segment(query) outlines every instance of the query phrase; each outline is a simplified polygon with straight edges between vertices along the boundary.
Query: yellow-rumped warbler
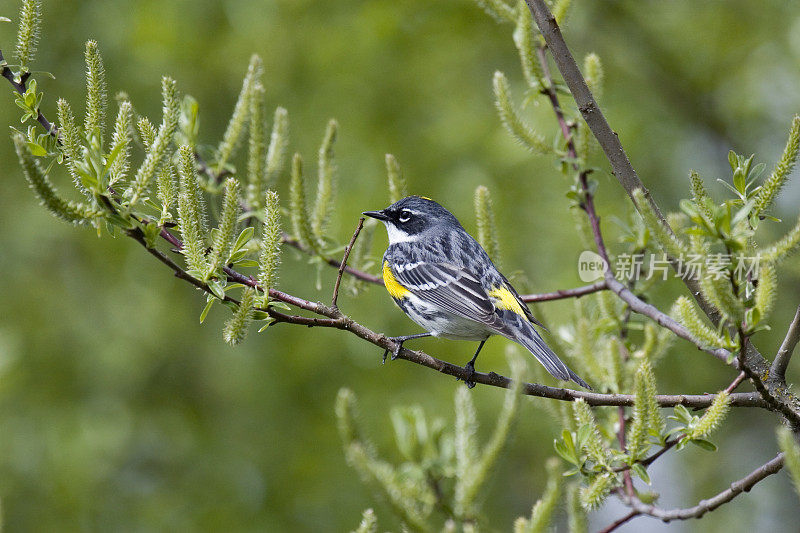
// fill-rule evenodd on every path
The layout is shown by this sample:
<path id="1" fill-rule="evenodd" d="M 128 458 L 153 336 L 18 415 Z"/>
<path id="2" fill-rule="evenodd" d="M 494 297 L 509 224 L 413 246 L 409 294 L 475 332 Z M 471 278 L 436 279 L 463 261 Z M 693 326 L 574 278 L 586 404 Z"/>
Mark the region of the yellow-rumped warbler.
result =
<path id="1" fill-rule="evenodd" d="M 479 347 L 465 368 L 474 374 L 474 362 L 489 336 L 499 334 L 519 343 L 529 350 L 551 375 L 562 380 L 571 380 L 585 388 L 591 388 L 555 355 L 532 325 L 539 323 L 506 278 L 498 271 L 480 244 L 465 231 L 454 215 L 437 203 L 425 197 L 409 196 L 380 211 L 367 211 L 362 214 L 384 221 L 389 237 L 389 245 L 383 257 L 383 277 L 387 290 L 395 302 L 409 317 L 429 332 L 392 338 L 401 345 L 406 340 L 428 336 L 480 341 Z M 475 384 L 467 381 L 471 388 Z"/>

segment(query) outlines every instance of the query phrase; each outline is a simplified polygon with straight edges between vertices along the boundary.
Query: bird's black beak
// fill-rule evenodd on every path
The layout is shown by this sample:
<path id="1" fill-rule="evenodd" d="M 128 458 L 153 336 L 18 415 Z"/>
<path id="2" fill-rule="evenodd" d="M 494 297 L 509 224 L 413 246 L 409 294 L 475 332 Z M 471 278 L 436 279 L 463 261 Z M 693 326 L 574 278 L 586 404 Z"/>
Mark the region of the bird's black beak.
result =
<path id="1" fill-rule="evenodd" d="M 361 214 L 383 221 L 385 221 L 389 219 L 389 218 L 382 210 L 380 211 L 366 211 Z"/>

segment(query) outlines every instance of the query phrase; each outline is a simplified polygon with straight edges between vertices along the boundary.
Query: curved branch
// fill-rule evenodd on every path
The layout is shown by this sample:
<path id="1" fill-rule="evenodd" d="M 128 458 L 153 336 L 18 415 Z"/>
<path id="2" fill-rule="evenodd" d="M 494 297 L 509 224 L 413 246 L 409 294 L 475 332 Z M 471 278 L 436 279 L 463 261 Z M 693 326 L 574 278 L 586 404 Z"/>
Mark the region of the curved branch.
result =
<path id="1" fill-rule="evenodd" d="M 743 492 L 747 492 L 758 483 L 767 477 L 780 471 L 784 464 L 784 454 L 780 452 L 777 456 L 741 479 L 733 482 L 730 487 L 709 499 L 700 501 L 695 507 L 667 510 L 651 505 L 645 504 L 636 499 L 627 499 L 626 504 L 639 513 L 651 516 L 666 522 L 677 520 L 683 520 L 695 518 L 700 518 L 707 513 L 730 501 Z"/>
<path id="2" fill-rule="evenodd" d="M 777 380 L 781 382 L 785 382 L 785 374 L 794 350 L 800 338 L 800 306 L 798 306 L 796 313 L 789 327 L 785 338 L 775 357 L 770 369 L 770 373 L 771 379 Z"/>
<path id="3" fill-rule="evenodd" d="M 0 70 L 0 75 L 7 79 L 18 94 L 25 94 L 27 89 L 26 82 L 30 74 L 30 73 L 23 74 L 19 82 L 16 80 L 14 74 L 5 62 L 5 60 L 2 52 L 0 49 L 0 64 L 3 64 L 2 70 Z M 40 110 L 38 110 L 37 120 L 48 134 L 58 139 L 58 131 L 52 123 L 48 121 Z"/>

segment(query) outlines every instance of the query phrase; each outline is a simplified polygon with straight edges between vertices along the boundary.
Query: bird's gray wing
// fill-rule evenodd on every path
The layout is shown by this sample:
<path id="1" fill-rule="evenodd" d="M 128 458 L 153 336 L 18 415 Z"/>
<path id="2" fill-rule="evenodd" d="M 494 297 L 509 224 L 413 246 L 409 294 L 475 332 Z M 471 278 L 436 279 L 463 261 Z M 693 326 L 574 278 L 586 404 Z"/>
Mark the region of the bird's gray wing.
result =
<path id="1" fill-rule="evenodd" d="M 498 319 L 494 312 L 496 307 L 479 280 L 464 270 L 450 264 L 442 263 L 413 262 L 392 265 L 392 271 L 397 281 L 412 294 L 424 300 L 437 305 L 446 311 L 494 327 Z"/>

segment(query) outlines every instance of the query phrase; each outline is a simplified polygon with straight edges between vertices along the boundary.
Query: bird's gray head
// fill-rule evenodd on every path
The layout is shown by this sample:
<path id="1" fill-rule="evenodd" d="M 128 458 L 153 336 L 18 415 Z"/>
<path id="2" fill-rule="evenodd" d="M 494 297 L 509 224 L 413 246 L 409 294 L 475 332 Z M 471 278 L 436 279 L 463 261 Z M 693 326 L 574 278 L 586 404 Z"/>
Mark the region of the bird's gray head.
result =
<path id="1" fill-rule="evenodd" d="M 460 223 L 449 211 L 436 202 L 428 198 L 419 196 L 410 196 L 404 198 L 384 209 L 379 211 L 367 211 L 362 214 L 383 221 L 387 228 L 390 244 L 419 240 L 425 234 L 430 231 L 461 228 Z"/>

